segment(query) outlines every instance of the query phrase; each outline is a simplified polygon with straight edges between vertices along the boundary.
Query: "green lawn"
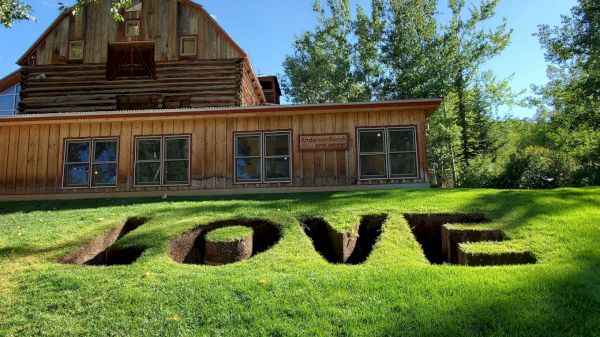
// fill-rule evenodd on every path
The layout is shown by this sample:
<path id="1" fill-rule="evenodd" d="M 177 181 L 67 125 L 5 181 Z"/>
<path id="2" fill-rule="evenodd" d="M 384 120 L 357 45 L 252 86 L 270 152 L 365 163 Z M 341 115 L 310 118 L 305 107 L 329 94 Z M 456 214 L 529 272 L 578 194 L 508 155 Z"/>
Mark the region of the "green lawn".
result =
<path id="1" fill-rule="evenodd" d="M 177 336 L 181 335 L 234 336 L 578 336 L 600 335 L 600 187 L 546 191 L 450 190 L 403 190 L 210 198 L 64 201 L 0 203 L 0 336 L 84 335 L 99 336 Z M 505 246 L 485 243 L 472 248 L 477 251 L 510 249 L 533 252 L 538 264 L 495 267 L 471 267 L 428 264 L 402 213 L 481 212 L 493 219 L 487 226 L 503 230 L 510 239 Z M 266 218 L 283 225 L 283 237 L 274 247 L 246 261 L 219 267 L 177 264 L 166 254 L 169 243 L 183 233 L 200 225 L 233 218 Z M 381 237 L 367 261 L 360 265 L 337 265 L 326 262 L 315 250 L 297 220 L 308 217 L 323 217 L 338 229 L 352 228 L 362 215 L 388 213 Z M 63 265 L 56 261 L 98 235 L 106 232 L 130 216 L 149 217 L 150 221 L 121 239 L 118 246 L 144 245 L 150 248 L 132 265 L 105 267 Z"/>

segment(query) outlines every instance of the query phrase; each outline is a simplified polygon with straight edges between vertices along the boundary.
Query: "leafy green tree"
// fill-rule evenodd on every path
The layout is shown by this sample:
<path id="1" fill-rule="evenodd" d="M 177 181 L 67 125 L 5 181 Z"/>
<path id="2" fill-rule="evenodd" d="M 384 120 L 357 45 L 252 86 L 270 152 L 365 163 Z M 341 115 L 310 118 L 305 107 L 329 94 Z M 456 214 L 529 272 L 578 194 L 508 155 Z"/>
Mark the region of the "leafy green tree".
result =
<path id="1" fill-rule="evenodd" d="M 0 23 L 6 28 L 11 28 L 14 22 L 28 20 L 35 21 L 35 18 L 32 13 L 32 7 L 20 0 L 2 0 L 0 3 Z M 111 13 L 116 21 L 123 21 L 122 10 L 129 7 L 138 0 L 111 0 Z M 76 13 L 86 6 L 92 4 L 98 4 L 103 0 L 76 0 L 72 7 L 63 3 L 59 3 L 59 8 L 61 12 L 68 9 L 73 9 Z"/>
<path id="2" fill-rule="evenodd" d="M 3 26 L 7 28 L 11 28 L 14 22 L 25 20 L 35 20 L 32 13 L 32 8 L 28 5 L 19 0 L 2 0 L 0 3 L 0 22 Z"/>
<path id="3" fill-rule="evenodd" d="M 548 71 L 549 83 L 541 87 L 534 87 L 539 99 L 533 101 L 538 105 L 540 110 L 538 118 L 540 122 L 547 124 L 546 138 L 547 142 L 545 145 L 555 151 L 560 151 L 575 162 L 575 168 L 571 174 L 570 183 L 578 185 L 600 184 L 600 162 L 599 158 L 600 148 L 600 0 L 579 0 L 579 4 L 572 9 L 570 16 L 563 16 L 561 25 L 556 27 L 540 25 L 538 35 L 540 42 L 546 51 L 546 58 L 549 63 Z"/>
<path id="4" fill-rule="evenodd" d="M 435 16 L 437 12 L 437 0 L 408 0 L 404 1 L 386 1 L 385 19 L 386 25 L 384 33 L 381 60 L 386 76 L 382 79 L 378 99 L 401 99 L 437 97 L 442 97 L 447 94 L 449 87 L 449 81 L 448 74 L 445 70 L 440 50 L 442 42 L 438 33 L 438 24 Z"/>
<path id="5" fill-rule="evenodd" d="M 354 33 L 356 36 L 356 44 L 354 45 L 355 71 L 354 77 L 359 89 L 363 92 L 358 96 L 363 100 L 367 101 L 376 97 L 378 89 L 378 82 L 382 79 L 383 68 L 379 58 L 382 46 L 383 35 L 385 28 L 384 11 L 385 13 L 385 4 L 383 0 L 372 0 L 371 6 L 372 8 L 370 16 L 366 14 L 363 6 L 357 6 L 357 15 L 354 24 Z"/>
<path id="6" fill-rule="evenodd" d="M 350 39 L 353 33 L 349 0 L 327 0 L 327 11 L 321 6 L 321 2 L 318 0 L 314 2 L 313 8 L 318 17 L 318 25 L 313 32 L 306 32 L 294 41 L 294 54 L 286 56 L 283 65 L 286 76 L 282 84 L 285 92 L 297 103 L 317 103 L 346 102 L 360 100 L 365 90 L 361 90 L 354 76 L 352 64 L 354 58 Z"/>
<path id="7" fill-rule="evenodd" d="M 497 27 L 487 30 L 480 28 L 480 24 L 494 17 L 496 6 L 500 0 L 483 0 L 479 6 L 473 5 L 469 10 L 469 15 L 465 18 L 466 5 L 465 0 L 449 0 L 448 5 L 451 11 L 452 17 L 449 23 L 443 26 L 443 43 L 442 54 L 447 62 L 444 69 L 452 78 L 451 90 L 456 93 L 457 99 L 456 111 L 458 124 L 461 129 L 461 146 L 463 166 L 468 166 L 473 154 L 470 150 L 469 132 L 471 125 L 468 119 L 467 92 L 471 82 L 478 73 L 482 64 L 505 49 L 509 42 L 512 31 L 507 29 L 506 19 Z"/>

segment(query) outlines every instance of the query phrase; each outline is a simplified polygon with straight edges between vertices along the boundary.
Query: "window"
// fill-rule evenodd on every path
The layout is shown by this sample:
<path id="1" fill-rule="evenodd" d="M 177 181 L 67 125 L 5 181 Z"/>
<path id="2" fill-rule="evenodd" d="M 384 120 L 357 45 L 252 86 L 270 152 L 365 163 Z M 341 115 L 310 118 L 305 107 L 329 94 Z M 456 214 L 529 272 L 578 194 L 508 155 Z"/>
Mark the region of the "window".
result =
<path id="1" fill-rule="evenodd" d="M 135 186 L 141 186 L 182 185 L 188 185 L 190 181 L 190 136 L 169 136 L 167 137 L 147 137 L 137 138 L 136 145 L 135 172 Z"/>
<path id="2" fill-rule="evenodd" d="M 180 40 L 180 56 L 196 56 L 197 54 L 197 36 L 193 35 L 195 36 L 182 36 Z"/>
<path id="3" fill-rule="evenodd" d="M 69 60 L 82 60 L 83 58 L 84 41 L 70 41 L 69 44 L 69 51 L 68 56 Z"/>
<path id="4" fill-rule="evenodd" d="M 125 29 L 126 37 L 139 37 L 141 34 L 141 24 L 139 20 L 129 20 L 125 22 Z"/>
<path id="5" fill-rule="evenodd" d="M 384 128 L 358 129 L 359 165 L 360 179 L 382 179 L 405 178 L 414 178 L 418 176 L 418 171 L 416 141 L 416 131 L 415 127 L 399 127 L 395 128 Z"/>
<path id="6" fill-rule="evenodd" d="M 18 113 L 18 107 L 20 100 L 20 85 L 18 84 L 1 93 L 0 94 L 0 115 L 12 115 Z"/>
<path id="7" fill-rule="evenodd" d="M 119 42 L 117 43 L 110 43 L 108 47 L 107 64 L 107 80 L 113 80 L 140 79 L 153 79 L 155 72 L 155 46 L 154 42 Z"/>
<path id="8" fill-rule="evenodd" d="M 109 187 L 115 187 L 117 184 L 117 173 L 118 141 L 115 139 L 85 139 L 81 140 L 70 140 L 65 142 L 64 172 L 63 187 L 68 188 Z"/>
<path id="9" fill-rule="evenodd" d="M 291 139 L 290 132 L 260 132 L 258 133 L 251 133 L 237 134 L 235 137 L 235 182 L 242 183 L 279 182 L 287 182 L 291 181 Z"/>

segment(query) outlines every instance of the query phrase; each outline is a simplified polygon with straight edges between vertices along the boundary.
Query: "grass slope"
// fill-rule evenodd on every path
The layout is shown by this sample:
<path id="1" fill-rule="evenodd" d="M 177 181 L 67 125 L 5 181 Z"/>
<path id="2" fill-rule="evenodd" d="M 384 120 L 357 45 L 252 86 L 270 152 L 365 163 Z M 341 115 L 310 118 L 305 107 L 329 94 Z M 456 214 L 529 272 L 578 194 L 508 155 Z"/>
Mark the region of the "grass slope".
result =
<path id="1" fill-rule="evenodd" d="M 600 333 L 600 188 L 547 191 L 443 190 L 403 190 L 252 196 L 220 198 L 66 201 L 0 203 L 0 336 L 178 336 L 183 335 L 220 336 L 588 336 Z M 438 213 L 442 212 L 483 212 L 493 220 L 488 226 L 502 230 L 509 236 L 511 248 L 530 250 L 538 257 L 538 264 L 500 267 L 469 267 L 428 264 L 402 213 Z M 274 248 L 245 261 L 221 267 L 176 264 L 166 253 L 169 242 L 188 230 L 202 224 L 232 218 L 268 218 L 283 225 L 283 238 Z M 339 229 L 350 229 L 363 214 L 390 214 L 380 239 L 368 260 L 359 266 L 328 264 L 314 249 L 300 227 L 298 219 L 321 216 Z M 145 246 L 150 248 L 133 265 L 110 267 L 83 267 L 56 263 L 60 258 L 130 216 L 151 217 L 149 222 L 121 239 L 117 246 Z"/>

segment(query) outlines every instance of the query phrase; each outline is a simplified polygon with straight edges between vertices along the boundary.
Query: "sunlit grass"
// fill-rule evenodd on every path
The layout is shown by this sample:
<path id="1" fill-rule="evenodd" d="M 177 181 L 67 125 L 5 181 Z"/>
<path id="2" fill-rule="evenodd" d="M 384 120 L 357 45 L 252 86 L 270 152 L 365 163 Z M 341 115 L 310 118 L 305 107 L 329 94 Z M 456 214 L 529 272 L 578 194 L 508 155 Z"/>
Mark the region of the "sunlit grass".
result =
<path id="1" fill-rule="evenodd" d="M 600 330 L 600 188 L 545 191 L 448 190 L 397 190 L 310 194 L 264 195 L 218 198 L 59 201 L 0 203 L 0 336 L 84 335 L 97 336 L 168 336 L 191 335 L 222 336 L 279 336 L 298 335 L 400 336 L 517 335 L 590 336 Z M 471 248 L 479 252 L 529 251 L 535 254 L 539 264 L 501 267 L 469 267 L 429 264 L 402 215 L 406 213 L 453 213 L 481 212 L 490 217 L 489 227 L 502 230 L 510 240 L 504 242 L 473 244 Z M 171 240 L 196 226 L 234 218 L 264 218 L 283 225 L 283 238 L 269 250 L 242 262 L 219 267 L 177 264 L 166 253 Z M 338 230 L 351 230 L 364 214 L 388 214 L 380 240 L 366 262 L 357 266 L 328 264 L 315 250 L 301 228 L 299 218 L 322 217 Z M 150 221 L 121 239 L 116 245 L 149 247 L 133 265 L 109 267 L 86 267 L 58 264 L 60 258 L 131 216 L 148 217 Z"/>

